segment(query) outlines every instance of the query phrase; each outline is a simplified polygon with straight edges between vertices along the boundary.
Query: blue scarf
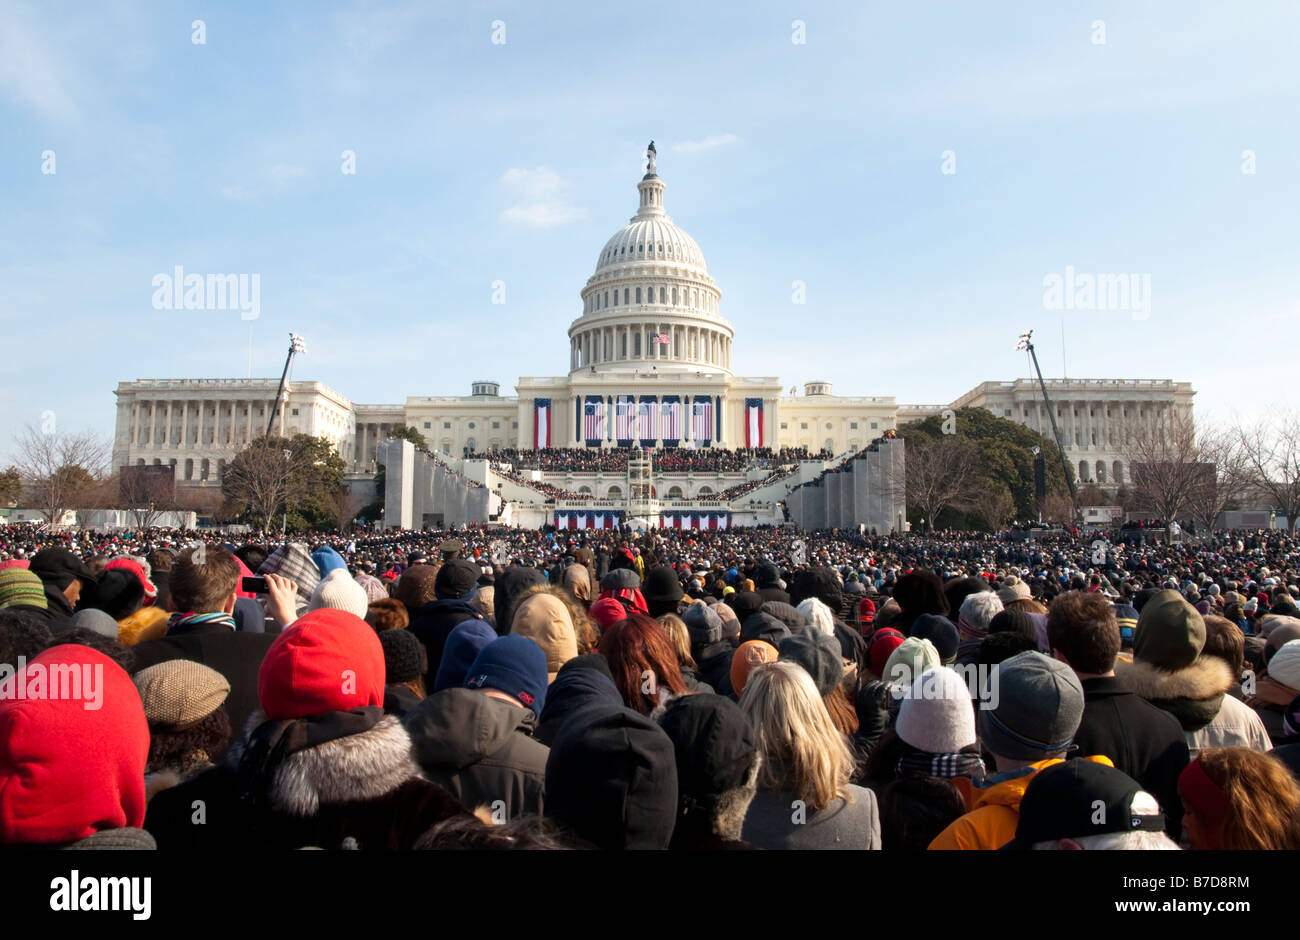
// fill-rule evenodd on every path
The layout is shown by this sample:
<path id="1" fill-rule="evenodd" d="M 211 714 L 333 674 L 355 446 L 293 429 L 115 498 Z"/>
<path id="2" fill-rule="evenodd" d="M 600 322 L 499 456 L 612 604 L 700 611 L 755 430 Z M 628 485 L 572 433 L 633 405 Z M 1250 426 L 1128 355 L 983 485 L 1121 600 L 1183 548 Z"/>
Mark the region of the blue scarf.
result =
<path id="1" fill-rule="evenodd" d="M 179 628 L 202 623 L 215 623 L 225 625 L 233 632 L 238 628 L 232 615 L 222 612 L 191 614 L 176 612 L 169 617 L 166 629 L 166 633 L 170 634 Z"/>

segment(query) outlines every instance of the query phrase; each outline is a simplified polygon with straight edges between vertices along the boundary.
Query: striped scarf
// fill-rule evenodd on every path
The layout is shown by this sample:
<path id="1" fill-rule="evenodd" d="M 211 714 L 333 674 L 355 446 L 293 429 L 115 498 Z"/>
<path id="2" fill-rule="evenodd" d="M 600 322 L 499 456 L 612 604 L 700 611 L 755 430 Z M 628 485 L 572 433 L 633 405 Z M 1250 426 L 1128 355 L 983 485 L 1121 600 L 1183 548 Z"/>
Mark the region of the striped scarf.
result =
<path id="1" fill-rule="evenodd" d="M 957 626 L 961 640 L 966 641 L 980 641 L 987 637 L 988 633 L 987 629 L 980 630 L 971 625 L 960 616 L 957 622 Z"/>
<path id="2" fill-rule="evenodd" d="M 236 623 L 232 615 L 221 612 L 215 612 L 191 614 L 176 612 L 169 617 L 166 628 L 166 633 L 170 634 L 179 628 L 197 624 L 215 623 L 227 626 L 233 633 L 237 628 Z"/>
<path id="3" fill-rule="evenodd" d="M 945 778 L 968 777 L 977 782 L 985 776 L 986 768 L 975 745 L 956 752 L 940 753 L 931 753 L 918 750 L 909 746 L 898 760 L 894 771 L 899 777 L 921 775 Z"/>

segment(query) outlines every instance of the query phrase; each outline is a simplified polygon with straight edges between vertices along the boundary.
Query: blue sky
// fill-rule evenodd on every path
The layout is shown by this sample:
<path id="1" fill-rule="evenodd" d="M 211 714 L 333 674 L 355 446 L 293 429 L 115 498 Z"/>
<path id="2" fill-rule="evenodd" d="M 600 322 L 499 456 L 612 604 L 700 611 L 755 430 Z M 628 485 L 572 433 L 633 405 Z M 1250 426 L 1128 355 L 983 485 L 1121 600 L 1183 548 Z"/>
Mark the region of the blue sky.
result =
<path id="1" fill-rule="evenodd" d="M 1198 418 L 1221 420 L 1298 404 L 1288 355 L 1299 314 L 1296 208 L 1300 203 L 1299 5 L 1292 3 L 872 3 L 620 4 L 454 3 L 0 3 L 0 316 L 10 343 L 0 362 L 0 454 L 20 427 L 52 409 L 62 428 L 112 431 L 115 383 L 136 378 L 245 376 L 268 376 L 278 376 L 290 329 L 308 339 L 294 377 L 321 380 L 359 403 L 401 403 L 407 395 L 467 394 L 471 380 L 564 374 L 569 360 L 565 334 L 602 245 L 634 213 L 645 142 L 656 139 L 668 213 L 701 244 L 735 331 L 738 373 L 833 381 L 838 394 L 895 395 L 900 403 L 946 403 L 980 382 L 1028 375 L 1015 335 L 1032 326 L 1048 376 L 1069 377 L 1186 379 L 1197 389 Z M 152 278 L 179 265 L 188 273 L 258 273 L 261 315 L 249 323 L 236 310 L 154 310 Z M 1045 310 L 1043 277 L 1075 272 L 1150 275 L 1150 308 L 1143 320 L 1124 310 Z M 506 304 L 491 303 L 494 280 L 506 282 Z M 806 305 L 792 304 L 793 281 L 806 283 Z M 343 150 L 355 152 L 356 173 L 341 173 Z M 203 19 L 206 43 L 193 43 L 192 20 Z M 493 43 L 493 20 L 505 22 L 505 43 Z M 42 173 L 43 153 L 53 150 L 56 173 Z M 956 173 L 942 173 L 945 151 L 954 151 Z"/>

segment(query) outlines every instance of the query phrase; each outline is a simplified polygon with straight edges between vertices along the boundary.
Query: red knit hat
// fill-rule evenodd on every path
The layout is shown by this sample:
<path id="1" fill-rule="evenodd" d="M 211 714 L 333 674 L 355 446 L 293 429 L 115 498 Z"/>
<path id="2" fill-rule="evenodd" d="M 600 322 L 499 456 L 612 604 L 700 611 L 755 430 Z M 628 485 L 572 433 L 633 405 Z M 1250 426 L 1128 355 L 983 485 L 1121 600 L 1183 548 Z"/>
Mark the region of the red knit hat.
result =
<path id="1" fill-rule="evenodd" d="M 78 841 L 100 830 L 143 826 L 146 804 L 144 780 L 150 737 L 142 702 L 129 674 L 102 653 L 82 645 L 66 644 L 50 648 L 28 663 L 23 675 L 8 678 L 0 687 L 0 843 L 60 844 Z M 77 668 L 82 680 L 79 698 L 54 698 L 72 690 L 50 670 L 55 665 Z M 47 678 L 41 686 L 34 685 L 39 674 Z"/>
<path id="2" fill-rule="evenodd" d="M 859 603 L 859 621 L 860 625 L 869 625 L 873 623 L 876 612 L 876 604 L 869 598 L 863 597 Z"/>
<path id="3" fill-rule="evenodd" d="M 882 676 L 890 655 L 904 642 L 905 638 L 901 632 L 892 628 L 884 628 L 875 632 L 868 644 L 868 651 L 869 667 L 872 673 L 877 676 Z"/>
<path id="4" fill-rule="evenodd" d="M 375 631 L 356 615 L 340 609 L 321 608 L 304 615 L 283 631 L 268 649 L 259 670 L 258 693 L 262 709 L 269 719 L 294 719 L 367 706 L 382 706 L 386 671 L 383 649 Z"/>
<path id="5" fill-rule="evenodd" d="M 589 615 L 600 625 L 602 633 L 614 624 L 627 618 L 627 608 L 619 601 L 611 597 L 597 600 L 589 610 Z"/>

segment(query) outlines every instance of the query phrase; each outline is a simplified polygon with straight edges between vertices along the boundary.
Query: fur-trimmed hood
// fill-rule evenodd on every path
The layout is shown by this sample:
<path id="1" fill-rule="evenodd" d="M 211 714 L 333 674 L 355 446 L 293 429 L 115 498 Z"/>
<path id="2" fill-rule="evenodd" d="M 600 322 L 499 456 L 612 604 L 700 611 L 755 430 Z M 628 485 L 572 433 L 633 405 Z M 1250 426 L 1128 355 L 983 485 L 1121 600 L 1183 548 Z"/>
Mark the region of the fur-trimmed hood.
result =
<path id="1" fill-rule="evenodd" d="M 288 755 L 275 770 L 266 792 L 270 809 L 299 817 L 313 817 L 323 805 L 370 801 L 383 798 L 412 778 L 421 776 L 412 754 L 412 742 L 399 717 L 390 714 L 366 731 L 334 739 Z M 249 718 L 249 731 L 266 718 L 259 711 Z M 247 743 L 246 734 L 239 748 L 231 748 L 240 752 Z"/>
<path id="2" fill-rule="evenodd" d="M 1216 657 L 1201 655 L 1189 666 L 1172 672 L 1159 669 L 1144 661 L 1116 662 L 1116 678 L 1132 692 L 1174 715 L 1181 723 L 1185 731 L 1195 731 L 1210 723 L 1218 713 L 1224 696 L 1233 683 L 1232 669 L 1225 661 Z"/>

